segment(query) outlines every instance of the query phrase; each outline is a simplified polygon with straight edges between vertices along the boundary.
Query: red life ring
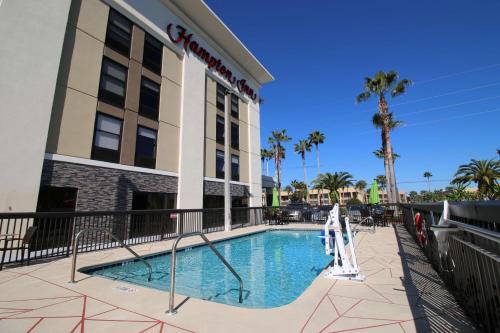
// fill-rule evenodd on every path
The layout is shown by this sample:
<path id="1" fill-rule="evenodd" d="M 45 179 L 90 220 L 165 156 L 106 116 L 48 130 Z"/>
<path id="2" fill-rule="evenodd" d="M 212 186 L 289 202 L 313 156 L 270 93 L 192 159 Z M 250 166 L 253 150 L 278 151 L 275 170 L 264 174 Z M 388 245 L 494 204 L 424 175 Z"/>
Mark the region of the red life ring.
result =
<path id="1" fill-rule="evenodd" d="M 420 244 L 423 248 L 426 244 L 425 227 L 425 222 L 422 218 L 421 214 L 416 212 L 414 220 L 417 233 Z"/>
<path id="2" fill-rule="evenodd" d="M 420 232 L 422 228 L 422 222 L 421 224 L 422 218 L 420 213 L 416 213 L 415 216 L 414 220 L 417 232 Z"/>

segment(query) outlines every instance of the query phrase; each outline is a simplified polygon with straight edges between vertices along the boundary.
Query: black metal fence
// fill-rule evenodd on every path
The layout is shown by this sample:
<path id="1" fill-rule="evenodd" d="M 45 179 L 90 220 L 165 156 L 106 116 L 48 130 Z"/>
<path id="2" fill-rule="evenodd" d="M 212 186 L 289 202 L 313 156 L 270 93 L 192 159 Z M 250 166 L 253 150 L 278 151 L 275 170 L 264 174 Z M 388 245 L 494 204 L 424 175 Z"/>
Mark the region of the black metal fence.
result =
<path id="1" fill-rule="evenodd" d="M 72 238 L 79 231 L 88 228 L 104 228 L 123 240 L 128 245 L 139 244 L 173 238 L 182 233 L 200 231 L 206 233 L 215 232 L 224 230 L 224 208 L 218 209 L 167 210 L 85 212 L 31 213 L 0 213 L 0 270 L 4 264 L 44 259 L 69 255 L 72 251 Z M 301 213 L 300 218 L 290 218 L 288 207 L 244 207 L 231 209 L 231 220 L 232 228 L 239 228 L 267 223 L 272 224 L 295 222 L 322 223 L 326 221 L 331 206 L 323 206 Z M 120 246 L 104 233 L 95 232 L 86 234 L 79 244 L 79 252 L 88 252 Z M 396 206 L 385 205 L 381 213 L 373 217 L 385 223 L 394 223 L 400 220 L 401 210 Z M 354 222 L 365 215 L 365 206 L 346 207 L 342 205 L 340 213 L 349 215 Z"/>
<path id="2" fill-rule="evenodd" d="M 125 244 L 132 245 L 157 241 L 176 237 L 180 234 L 197 231 L 207 233 L 220 231 L 224 230 L 224 209 L 195 209 L 191 210 L 154 210 L 111 212 L 71 212 L 49 213 L 0 213 L 0 270 L 5 263 L 28 262 L 32 260 L 37 260 L 70 255 L 72 251 L 72 241 L 73 235 L 86 228 L 104 228 L 123 240 Z M 269 222 L 265 220 L 267 208 L 257 207 L 248 208 L 232 208 L 232 227 L 236 228 L 257 225 Z M 104 233 L 95 232 L 85 234 L 79 244 L 79 252 L 87 252 L 116 247 L 120 245 Z"/>
<path id="3" fill-rule="evenodd" d="M 440 228 L 439 221 L 443 211 L 443 203 L 427 204 L 403 205 L 404 224 L 453 293 L 468 314 L 482 331 L 493 332 L 500 332 L 500 205 L 500 201 L 482 202 L 449 203 L 449 219 L 463 224 L 458 229 Z M 421 216 L 416 218 L 417 213 Z"/>

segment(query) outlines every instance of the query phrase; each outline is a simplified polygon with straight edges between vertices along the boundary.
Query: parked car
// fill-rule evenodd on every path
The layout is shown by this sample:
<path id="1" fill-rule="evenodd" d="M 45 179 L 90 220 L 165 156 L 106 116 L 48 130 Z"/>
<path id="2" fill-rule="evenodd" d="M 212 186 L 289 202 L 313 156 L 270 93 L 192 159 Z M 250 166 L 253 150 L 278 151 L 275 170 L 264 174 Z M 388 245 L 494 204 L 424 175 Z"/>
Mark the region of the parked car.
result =
<path id="1" fill-rule="evenodd" d="M 312 208 L 310 204 L 306 203 L 291 203 L 286 206 L 283 210 L 282 217 L 283 220 L 288 221 L 303 222 L 307 221 L 311 219 Z"/>

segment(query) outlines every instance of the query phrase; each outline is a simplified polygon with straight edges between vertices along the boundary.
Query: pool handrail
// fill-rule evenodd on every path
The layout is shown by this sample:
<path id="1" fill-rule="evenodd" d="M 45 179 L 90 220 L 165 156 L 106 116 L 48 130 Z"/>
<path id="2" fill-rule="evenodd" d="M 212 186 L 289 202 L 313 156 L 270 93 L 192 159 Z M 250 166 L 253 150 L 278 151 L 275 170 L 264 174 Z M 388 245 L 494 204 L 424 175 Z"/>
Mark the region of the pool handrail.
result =
<path id="1" fill-rule="evenodd" d="M 170 287 L 169 304 L 169 309 L 166 313 L 170 315 L 176 314 L 177 312 L 174 308 L 175 281 L 176 265 L 176 254 L 177 246 L 181 239 L 187 237 L 196 236 L 200 236 L 204 241 L 230 271 L 236 278 L 239 282 L 239 303 L 243 303 L 243 282 L 241 278 L 231 265 L 230 265 L 215 247 L 211 241 L 206 237 L 204 233 L 200 232 L 191 232 L 189 233 L 184 233 L 179 235 L 176 240 L 172 246 L 171 257 Z"/>
<path id="2" fill-rule="evenodd" d="M 78 232 L 73 239 L 72 248 L 73 248 L 72 261 L 71 274 L 71 278 L 70 283 L 76 283 L 75 280 L 76 263 L 78 251 L 78 242 L 81 236 L 86 233 L 91 232 L 103 232 L 107 234 L 136 257 L 140 261 L 145 264 L 148 270 L 148 282 L 150 282 L 152 277 L 152 266 L 143 258 L 134 251 L 126 244 L 110 231 L 104 228 L 87 228 Z"/>

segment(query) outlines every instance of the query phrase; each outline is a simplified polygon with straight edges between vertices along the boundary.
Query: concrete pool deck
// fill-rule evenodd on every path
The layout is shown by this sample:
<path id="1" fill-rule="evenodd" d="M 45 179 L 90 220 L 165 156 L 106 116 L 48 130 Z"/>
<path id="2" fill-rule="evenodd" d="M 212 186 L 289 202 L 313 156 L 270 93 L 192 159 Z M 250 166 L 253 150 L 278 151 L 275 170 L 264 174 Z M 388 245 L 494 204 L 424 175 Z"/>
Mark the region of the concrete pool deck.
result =
<path id="1" fill-rule="evenodd" d="M 70 274 L 71 258 L 65 258 L 35 265 L 6 269 L 0 272 L 0 332 L 228 332 L 470 332 L 475 332 L 474 328 L 418 247 L 402 226 L 378 228 L 376 233 L 360 232 L 355 239 L 356 251 L 362 272 L 367 278 L 364 283 L 330 280 L 319 275 L 297 300 L 285 306 L 269 309 L 254 309 L 242 308 L 191 298 L 176 294 L 176 305 L 182 303 L 176 316 L 165 315 L 168 305 L 168 293 L 122 282 L 87 275 L 77 272 L 75 285 L 68 283 Z M 124 249 L 119 248 L 78 255 L 78 268 L 129 258 L 130 254 Z M 322 226 L 292 224 L 285 226 L 258 226 L 235 230 L 229 233 L 219 232 L 206 235 L 211 241 L 272 228 L 284 228 L 321 229 Z M 134 250 L 142 255 L 170 250 L 173 240 L 133 246 Z M 198 236 L 182 240 L 181 246 L 193 245 L 202 242 Z"/>

